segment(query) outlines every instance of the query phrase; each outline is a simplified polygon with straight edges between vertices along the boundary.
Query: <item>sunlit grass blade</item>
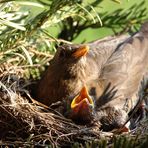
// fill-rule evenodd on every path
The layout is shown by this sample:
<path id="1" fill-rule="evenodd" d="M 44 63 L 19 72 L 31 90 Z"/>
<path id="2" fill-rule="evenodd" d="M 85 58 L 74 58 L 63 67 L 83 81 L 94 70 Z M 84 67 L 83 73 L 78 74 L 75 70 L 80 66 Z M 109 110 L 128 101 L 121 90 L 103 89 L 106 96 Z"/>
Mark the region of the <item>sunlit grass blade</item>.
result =
<path id="1" fill-rule="evenodd" d="M 44 5 L 43 5 L 39 3 L 26 1 L 19 2 L 21 1 L 16 1 L 17 4 L 24 5 L 33 6 L 37 7 L 44 8 Z"/>
<path id="2" fill-rule="evenodd" d="M 30 65 L 33 65 L 33 62 L 31 57 L 29 53 L 26 49 L 25 47 L 21 46 L 21 48 L 25 54 L 28 61 Z"/>
<path id="3" fill-rule="evenodd" d="M 93 6 L 90 6 L 93 11 L 96 15 L 96 16 L 100 23 L 100 26 L 103 26 L 102 20 L 101 19 L 99 15 L 99 13 L 98 15 Z"/>
<path id="4" fill-rule="evenodd" d="M 11 27 L 24 31 L 27 29 L 19 24 L 12 22 L 9 21 L 4 19 L 0 18 L 0 23 L 3 24 L 4 24 Z"/>
<path id="5" fill-rule="evenodd" d="M 85 8 L 81 5 L 77 3 L 77 5 L 87 13 L 92 19 L 95 24 L 96 22 L 96 21 L 93 15 Z"/>
<path id="6" fill-rule="evenodd" d="M 112 0 L 112 1 L 117 3 L 120 4 L 121 4 L 121 1 L 119 0 Z"/>

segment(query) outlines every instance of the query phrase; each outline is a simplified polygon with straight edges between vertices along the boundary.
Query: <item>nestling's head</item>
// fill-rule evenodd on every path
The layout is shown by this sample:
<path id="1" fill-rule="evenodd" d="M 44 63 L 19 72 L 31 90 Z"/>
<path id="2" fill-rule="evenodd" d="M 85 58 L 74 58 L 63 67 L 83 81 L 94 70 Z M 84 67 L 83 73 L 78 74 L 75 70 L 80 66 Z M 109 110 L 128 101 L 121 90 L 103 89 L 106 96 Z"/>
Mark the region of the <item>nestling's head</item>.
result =
<path id="1" fill-rule="evenodd" d="M 89 95 L 86 87 L 84 86 L 76 97 L 74 97 L 70 105 L 70 110 L 68 114 L 68 118 L 70 118 L 75 122 L 79 124 L 87 124 L 91 123 L 94 117 L 94 101 L 90 95 Z"/>

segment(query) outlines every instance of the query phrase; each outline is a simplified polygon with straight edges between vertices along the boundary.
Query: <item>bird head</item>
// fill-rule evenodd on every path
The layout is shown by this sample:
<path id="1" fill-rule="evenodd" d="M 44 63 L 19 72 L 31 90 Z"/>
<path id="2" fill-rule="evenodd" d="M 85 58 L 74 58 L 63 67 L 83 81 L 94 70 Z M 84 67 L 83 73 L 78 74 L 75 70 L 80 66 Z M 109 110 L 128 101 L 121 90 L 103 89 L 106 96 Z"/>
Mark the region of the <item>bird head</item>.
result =
<path id="1" fill-rule="evenodd" d="M 86 57 L 89 51 L 89 46 L 85 45 L 77 45 L 65 44 L 67 45 L 60 46 L 57 51 L 48 69 L 48 73 L 50 73 L 50 77 L 54 77 L 54 79 L 51 79 L 51 87 L 54 86 L 57 88 L 55 92 L 56 92 L 56 94 L 51 96 L 57 96 L 58 93 L 59 95 L 59 96 L 57 100 L 61 100 L 60 99 L 70 95 L 76 94 L 79 92 L 83 85 L 83 82 L 86 81 L 86 78 L 88 74 L 84 71 L 89 71 L 85 69 L 89 69 L 88 63 L 86 59 Z M 63 90 L 59 92 L 58 90 Z M 62 94 L 63 92 L 63 96 Z"/>
<path id="2" fill-rule="evenodd" d="M 83 57 L 85 57 L 89 51 L 89 47 L 88 45 L 84 45 L 83 43 L 83 45 L 73 44 L 66 44 L 64 45 L 58 47 L 58 48 L 54 59 L 58 59 L 58 61 L 62 62 L 62 60 L 64 64 L 64 62 L 66 63 L 69 62 L 70 64 L 70 62 L 74 63 L 75 60 L 75 62 L 79 60 Z M 66 61 L 68 62 L 66 62 L 64 61 Z"/>
<path id="3" fill-rule="evenodd" d="M 71 110 L 70 114 L 70 118 L 76 122 L 76 123 L 83 124 L 90 123 L 92 121 L 93 117 L 94 106 L 94 102 L 92 98 L 88 93 L 87 88 L 84 86 L 81 90 L 79 94 L 75 97 L 73 99 L 70 106 Z"/>

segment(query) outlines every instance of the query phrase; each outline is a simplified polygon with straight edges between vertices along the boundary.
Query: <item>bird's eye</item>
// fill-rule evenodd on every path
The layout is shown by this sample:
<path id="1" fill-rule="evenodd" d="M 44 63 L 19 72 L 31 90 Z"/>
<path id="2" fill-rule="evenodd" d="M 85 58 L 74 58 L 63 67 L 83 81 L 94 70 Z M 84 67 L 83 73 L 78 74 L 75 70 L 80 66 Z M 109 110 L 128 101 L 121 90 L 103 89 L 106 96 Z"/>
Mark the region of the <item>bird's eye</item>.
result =
<path id="1" fill-rule="evenodd" d="M 69 45 L 68 50 L 71 51 L 72 49 L 71 45 L 70 47 Z"/>

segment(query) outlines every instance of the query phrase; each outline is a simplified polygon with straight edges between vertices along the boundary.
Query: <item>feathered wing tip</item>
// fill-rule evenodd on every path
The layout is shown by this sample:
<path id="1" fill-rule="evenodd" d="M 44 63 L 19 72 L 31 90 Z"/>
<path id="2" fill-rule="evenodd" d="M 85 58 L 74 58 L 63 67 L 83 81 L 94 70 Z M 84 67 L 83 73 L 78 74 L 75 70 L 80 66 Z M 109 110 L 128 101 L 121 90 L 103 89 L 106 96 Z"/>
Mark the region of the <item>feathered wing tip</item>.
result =
<path id="1" fill-rule="evenodd" d="M 135 128 L 137 124 L 140 120 L 145 118 L 146 116 L 145 107 L 144 109 L 143 105 L 148 105 L 147 103 L 148 101 L 146 97 L 147 94 L 145 93 L 147 93 L 146 90 L 148 87 L 148 77 L 146 74 L 143 78 L 142 82 L 141 80 L 141 86 L 140 84 L 139 90 L 137 96 L 139 98 L 137 103 L 133 109 L 129 112 L 129 118 L 125 124 L 129 121 L 130 121 L 130 127 L 131 129 Z"/>
<path id="2" fill-rule="evenodd" d="M 139 98 L 142 98 L 143 95 L 145 95 L 146 90 L 148 87 L 148 71 L 143 78 L 143 81 L 142 79 L 141 83 L 138 94 Z M 143 94 L 142 96 L 140 95 Z"/>
<path id="3" fill-rule="evenodd" d="M 138 106 L 143 100 L 144 102 L 145 97 L 147 92 L 146 91 L 148 87 L 148 75 L 145 75 L 142 80 L 141 82 L 137 96 L 139 98 L 136 106 L 135 105 L 135 109 L 137 105 Z M 133 110 L 134 110 L 134 109 L 133 108 Z"/>
<path id="4" fill-rule="evenodd" d="M 148 21 L 146 21 L 141 27 L 140 31 L 147 37 L 148 37 Z"/>
<path id="5" fill-rule="evenodd" d="M 148 107 L 148 72 L 147 72 L 145 77 L 143 79 L 144 83 L 143 81 L 144 93 L 143 91 L 144 95 L 143 93 L 144 97 L 144 101 L 146 106 Z"/>

